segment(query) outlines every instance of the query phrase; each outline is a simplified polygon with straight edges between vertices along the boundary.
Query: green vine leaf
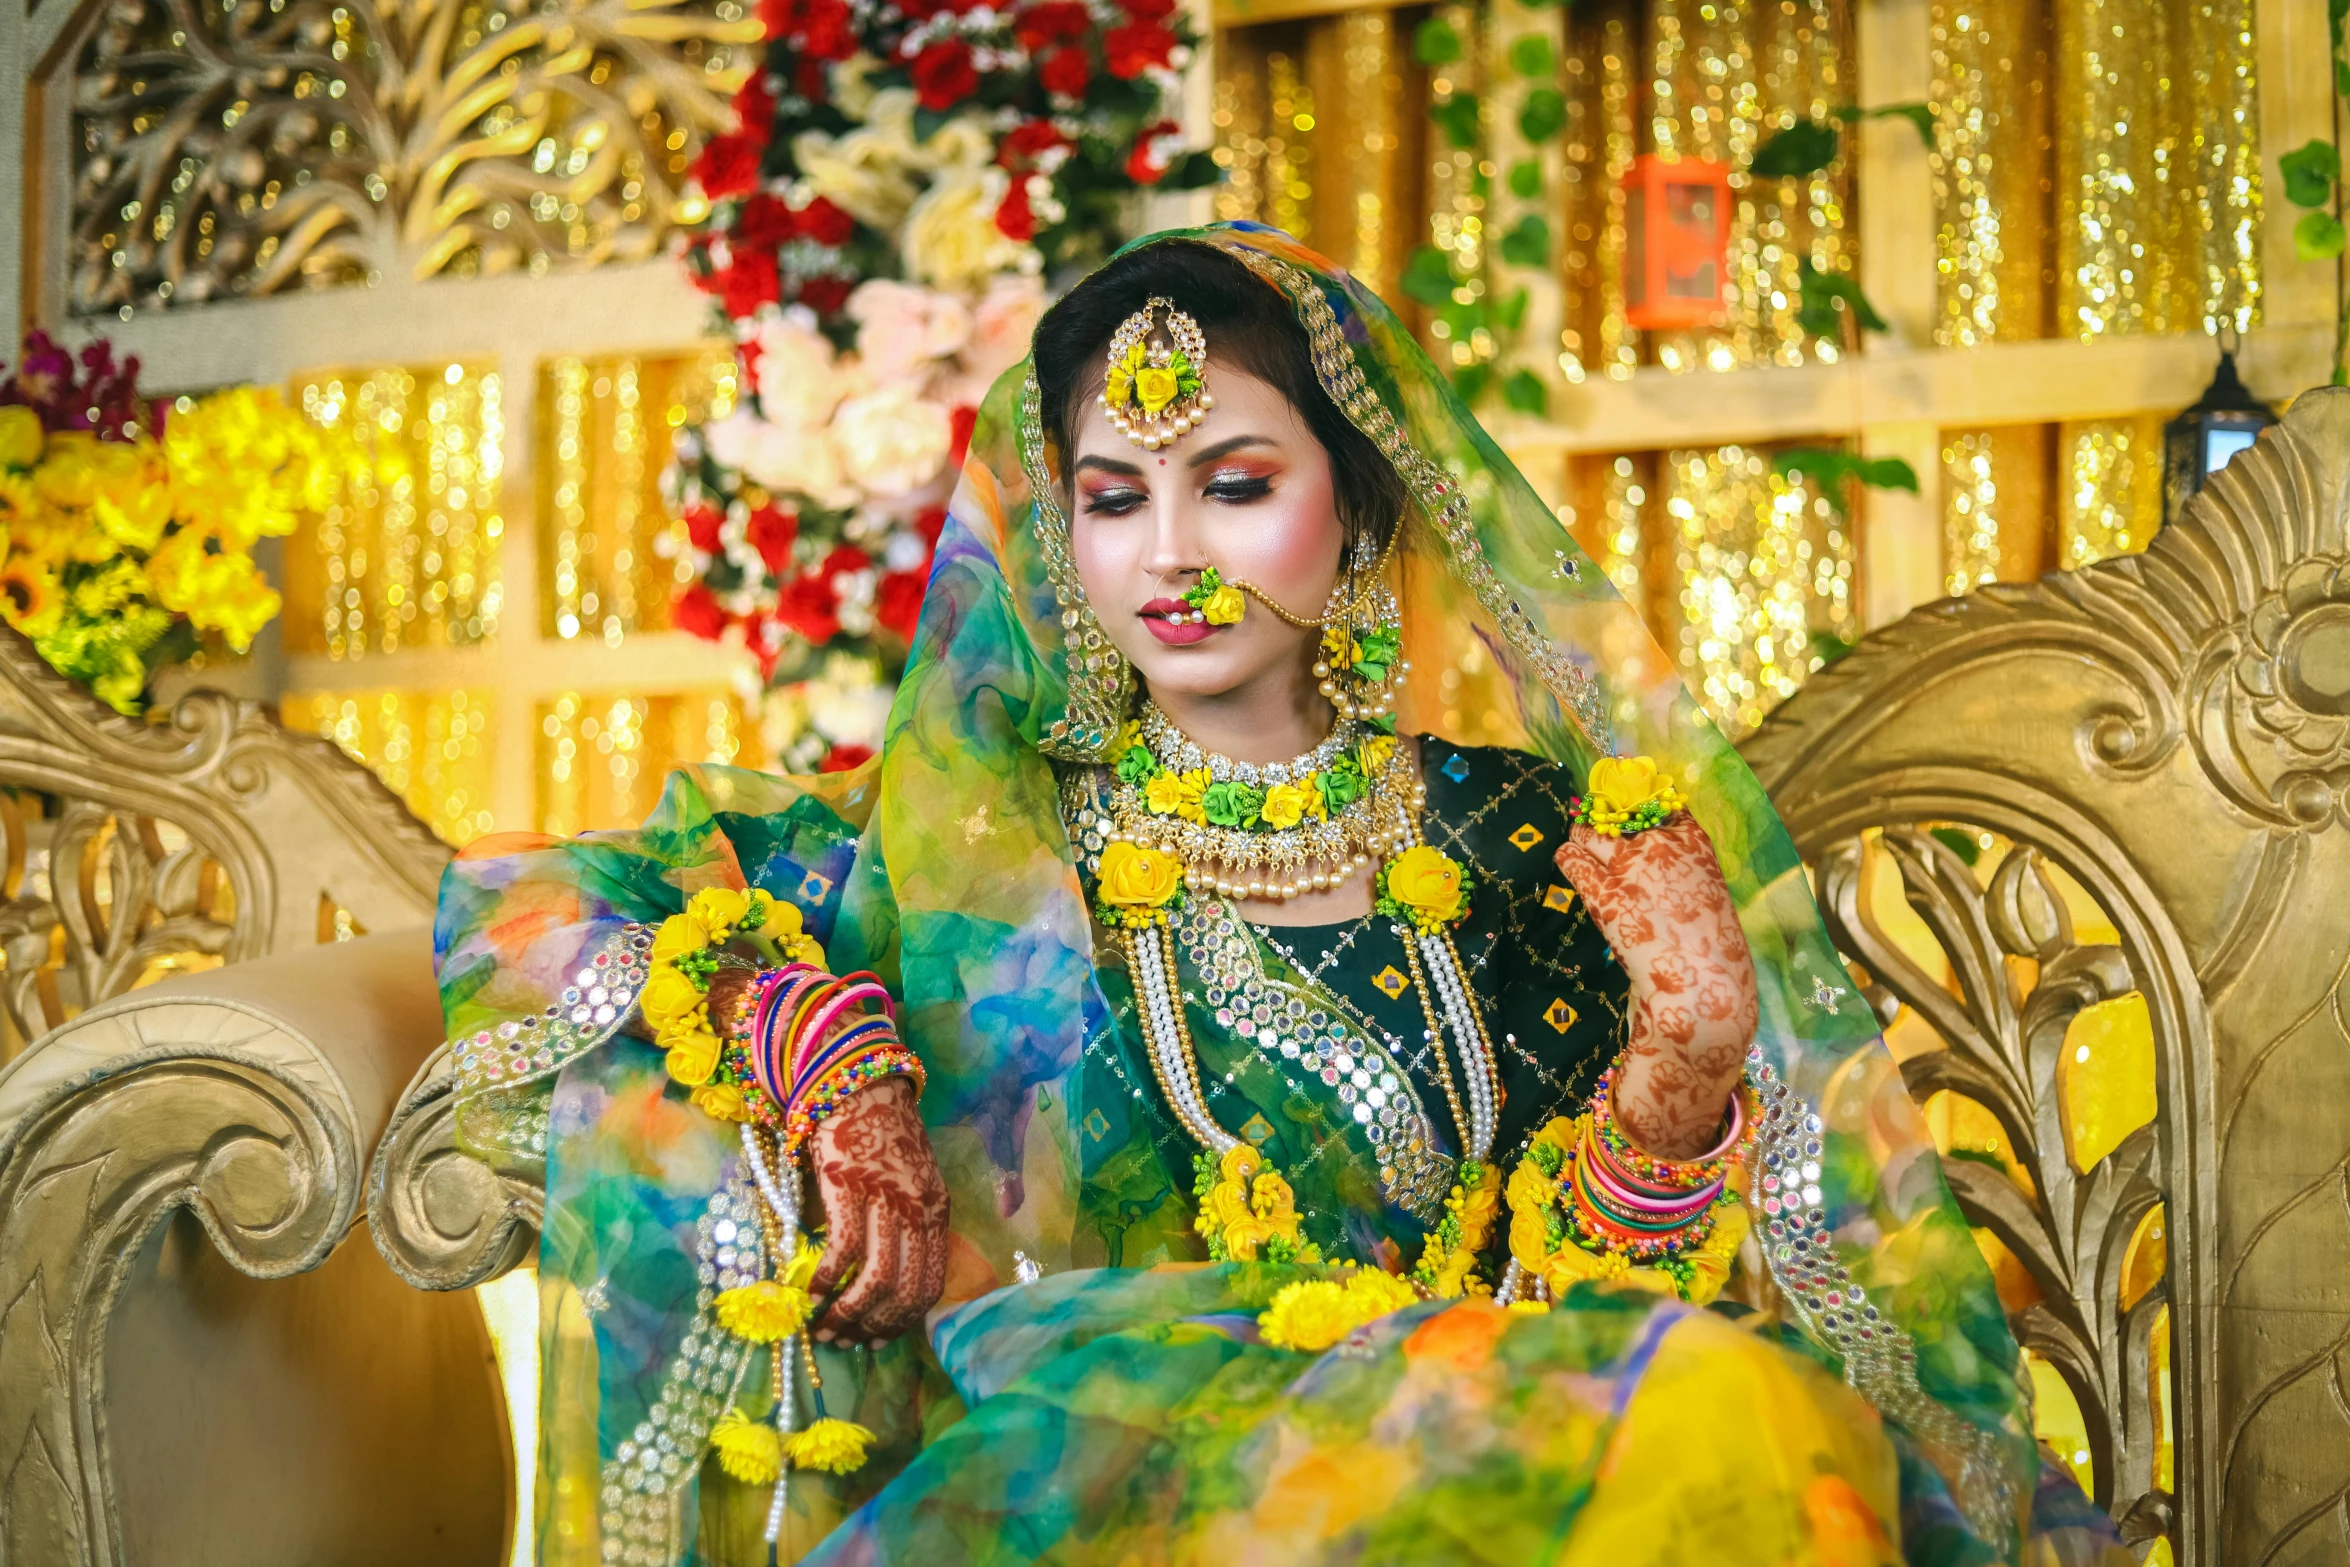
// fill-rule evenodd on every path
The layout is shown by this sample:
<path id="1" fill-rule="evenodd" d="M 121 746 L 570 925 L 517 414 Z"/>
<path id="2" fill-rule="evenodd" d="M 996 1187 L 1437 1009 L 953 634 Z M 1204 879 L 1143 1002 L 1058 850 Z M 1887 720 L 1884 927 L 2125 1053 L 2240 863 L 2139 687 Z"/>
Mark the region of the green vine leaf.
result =
<path id="1" fill-rule="evenodd" d="M 1432 67 L 1453 63 L 1463 58 L 1464 46 L 1458 32 L 1440 17 L 1430 17 L 1419 24 L 1413 34 L 1413 50 L 1415 59 L 1419 64 Z"/>
<path id="2" fill-rule="evenodd" d="M 2339 150 L 2330 142 L 2314 139 L 2297 149 L 2282 156 L 2278 163 L 2285 178 L 2285 195 L 2295 205 L 2306 208 L 2322 207 L 2332 199 L 2334 187 L 2342 175 Z"/>
<path id="3" fill-rule="evenodd" d="M 1527 214 L 1500 241 L 1499 250 L 1503 259 L 1514 265 L 1529 268 L 1541 268 L 1548 265 L 1551 243 L 1550 228 L 1540 215 Z"/>
<path id="4" fill-rule="evenodd" d="M 1529 142 L 1540 143 L 1558 134 L 1565 124 L 1567 116 L 1564 96 L 1555 88 L 1541 87 L 1529 93 L 1519 114 L 1518 125 L 1521 132 Z"/>
<path id="5" fill-rule="evenodd" d="M 1470 150 L 1476 147 L 1479 137 L 1479 102 L 1475 93 L 1459 92 L 1441 102 L 1431 104 L 1428 111 L 1430 120 L 1443 132 L 1447 143 L 1453 150 Z"/>
<path id="6" fill-rule="evenodd" d="M 1533 79 L 1548 78 L 1556 73 L 1556 55 L 1549 39 L 1542 34 L 1528 34 L 1513 41 L 1508 52 L 1509 64 L 1522 76 Z"/>
<path id="7" fill-rule="evenodd" d="M 1889 324 L 1878 314 L 1862 292 L 1856 280 L 1847 275 L 1819 271 L 1806 257 L 1799 262 L 1799 296 L 1798 323 L 1806 332 L 1819 336 L 1835 336 L 1839 330 L 1837 307 L 1841 304 L 1863 331 L 1884 332 Z"/>
<path id="8" fill-rule="evenodd" d="M 1542 171 L 1538 161 L 1530 159 L 1516 161 L 1511 167 L 1507 176 L 1507 185 L 1512 194 L 1521 199 L 1531 199 L 1538 195 L 1542 187 Z"/>
<path id="9" fill-rule="evenodd" d="M 1925 148 L 1929 151 L 1934 150 L 1936 143 L 1936 127 L 1931 106 L 1923 102 L 1911 102 L 1885 106 L 1869 112 L 1870 117 L 1896 117 L 1908 120 L 1916 130 Z"/>
<path id="10" fill-rule="evenodd" d="M 2345 252 L 2345 225 L 2330 213 L 2314 211 L 2305 214 L 2296 224 L 2293 233 L 2297 258 L 2306 261 L 2325 260 L 2339 257 Z"/>
<path id="11" fill-rule="evenodd" d="M 1863 487 L 1902 490 L 1916 495 L 1920 490 L 1918 476 L 1912 466 L 1900 458 L 1866 458 L 1837 448 L 1799 447 L 1784 448 L 1773 456 L 1773 472 L 1787 479 L 1809 478 L 1817 485 L 1823 498 L 1841 515 L 1846 513 L 1846 481 L 1857 480 Z"/>
<path id="12" fill-rule="evenodd" d="M 1539 417 L 1547 414 L 1547 390 L 1539 377 L 1530 371 L 1521 369 L 1506 377 L 1502 388 L 1505 402 L 1511 409 Z"/>
<path id="13" fill-rule="evenodd" d="M 1447 255 L 1435 245 L 1423 245 L 1416 248 L 1408 258 L 1400 280 L 1403 292 L 1415 302 L 1434 308 L 1451 303 L 1456 285 Z"/>
<path id="14" fill-rule="evenodd" d="M 1514 332 L 1521 327 L 1527 310 L 1530 296 L 1528 290 L 1521 287 L 1494 303 L 1492 309 L 1494 323 L 1504 330 Z"/>
<path id="15" fill-rule="evenodd" d="M 1756 151 L 1748 165 L 1755 176 L 1763 178 L 1803 177 L 1822 171 L 1833 162 L 1840 148 L 1840 133 L 1832 123 L 1803 119 L 1771 136 Z"/>

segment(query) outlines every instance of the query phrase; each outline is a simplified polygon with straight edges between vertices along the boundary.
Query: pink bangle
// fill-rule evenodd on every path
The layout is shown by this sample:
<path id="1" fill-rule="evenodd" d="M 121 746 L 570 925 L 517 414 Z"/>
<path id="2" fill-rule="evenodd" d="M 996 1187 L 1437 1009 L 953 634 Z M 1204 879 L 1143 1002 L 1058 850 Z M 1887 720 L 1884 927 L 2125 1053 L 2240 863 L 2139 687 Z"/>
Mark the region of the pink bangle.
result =
<path id="1" fill-rule="evenodd" d="M 828 1035 L 831 1026 L 846 1009 L 870 997 L 879 997 L 887 1017 L 888 999 L 886 991 L 879 985 L 868 981 L 844 986 L 819 1004 L 789 1046 L 788 1053 L 794 1064 L 794 1077 L 799 1077 L 798 1064 L 810 1051 L 821 1048 Z"/>

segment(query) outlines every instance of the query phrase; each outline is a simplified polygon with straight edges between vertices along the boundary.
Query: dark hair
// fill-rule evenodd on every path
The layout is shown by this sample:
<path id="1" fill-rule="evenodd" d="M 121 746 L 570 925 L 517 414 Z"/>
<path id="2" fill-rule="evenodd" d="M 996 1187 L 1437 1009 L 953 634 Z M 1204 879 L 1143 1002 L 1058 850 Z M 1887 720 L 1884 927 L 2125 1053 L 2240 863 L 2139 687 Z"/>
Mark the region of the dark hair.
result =
<path id="1" fill-rule="evenodd" d="M 1197 321 L 1208 341 L 1210 389 L 1218 365 L 1245 371 L 1278 390 L 1296 407 L 1330 459 L 1338 516 L 1350 545 L 1366 534 L 1383 551 L 1401 519 L 1408 493 L 1390 461 L 1326 395 L 1315 375 L 1308 337 L 1282 293 L 1224 250 L 1194 241 L 1167 240 L 1126 253 L 1091 274 L 1044 314 L 1034 332 L 1033 351 L 1046 429 L 1062 453 L 1069 453 L 1083 399 L 1096 395 L 1106 376 L 1108 342 L 1118 326 L 1154 296 L 1164 296 Z"/>

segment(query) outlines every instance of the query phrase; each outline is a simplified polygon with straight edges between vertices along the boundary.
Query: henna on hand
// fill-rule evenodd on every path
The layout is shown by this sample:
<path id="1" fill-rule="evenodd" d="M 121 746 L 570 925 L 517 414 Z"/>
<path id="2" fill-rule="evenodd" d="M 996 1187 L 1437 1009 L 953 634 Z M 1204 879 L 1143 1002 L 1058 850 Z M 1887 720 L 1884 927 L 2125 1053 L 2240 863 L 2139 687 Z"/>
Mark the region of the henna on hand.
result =
<path id="1" fill-rule="evenodd" d="M 1753 960 L 1709 837 L 1685 810 L 1652 829 L 1609 839 L 1579 824 L 1556 855 L 1560 871 L 1576 889 L 1628 976 L 1632 1006 L 1626 1053 L 1614 1085 L 1617 1124 L 1636 1145 L 1661 1157 L 1681 1159 L 1706 1151 L 1717 1137 L 1760 1014 Z"/>
<path id="2" fill-rule="evenodd" d="M 943 1292 L 947 1260 L 948 1196 L 917 1108 L 914 1086 L 904 1077 L 889 1077 L 863 1088 L 818 1127 L 811 1143 L 814 1176 L 829 1228 L 827 1247 L 810 1285 L 813 1294 L 830 1294 L 855 1269 L 847 1288 L 831 1301 L 812 1331 L 826 1343 L 838 1338 L 879 1345 L 917 1326 Z"/>

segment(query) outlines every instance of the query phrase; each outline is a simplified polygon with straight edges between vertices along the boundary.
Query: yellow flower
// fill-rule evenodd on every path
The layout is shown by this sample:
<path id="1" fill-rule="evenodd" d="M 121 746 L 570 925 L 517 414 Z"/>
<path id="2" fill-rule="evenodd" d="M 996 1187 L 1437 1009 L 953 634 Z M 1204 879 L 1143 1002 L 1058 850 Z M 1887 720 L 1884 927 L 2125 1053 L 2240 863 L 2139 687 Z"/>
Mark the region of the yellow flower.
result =
<path id="1" fill-rule="evenodd" d="M 741 924 L 751 905 L 750 896 L 742 890 L 725 887 L 710 887 L 694 894 L 687 904 L 686 913 L 704 932 L 708 941 L 714 944 L 727 940 Z"/>
<path id="2" fill-rule="evenodd" d="M 1113 766 L 1141 740 L 1141 724 L 1138 720 L 1129 720 L 1109 748 L 1104 759 Z"/>
<path id="3" fill-rule="evenodd" d="M 669 964 L 656 964 L 641 995 L 640 1002 L 646 1022 L 658 1033 L 666 1032 L 701 1011 L 705 1005 L 705 994 L 690 977 Z"/>
<path id="4" fill-rule="evenodd" d="M 1613 815 L 1626 815 L 1654 799 L 1669 810 L 1678 805 L 1680 799 L 1652 759 L 1644 756 L 1631 758 L 1603 757 L 1592 766 L 1586 791 L 1594 805 Z"/>
<path id="5" fill-rule="evenodd" d="M 1260 813 L 1263 820 L 1275 829 L 1288 829 L 1296 826 L 1308 812 L 1321 802 L 1319 793 L 1314 789 L 1293 784 L 1275 784 L 1268 789 Z"/>
<path id="6" fill-rule="evenodd" d="M 1283 1286 L 1259 1318 L 1259 1329 L 1264 1341 L 1273 1347 L 1317 1354 L 1339 1341 L 1356 1326 L 1344 1286 L 1329 1280 L 1307 1280 Z"/>
<path id="7" fill-rule="evenodd" d="M 20 555 L 10 559 L 0 570 L 0 613 L 8 623 L 29 636 L 40 636 L 54 629 L 64 609 L 63 600 L 55 575 L 45 566 Z"/>
<path id="8" fill-rule="evenodd" d="M 782 1272 L 779 1281 L 786 1287 L 806 1291 L 821 1261 L 822 1249 L 803 1235 L 799 1240 L 793 1256 Z"/>
<path id="9" fill-rule="evenodd" d="M 0 407 L 0 468 L 30 468 L 41 458 L 45 438 L 40 421 L 32 409 L 20 406 Z"/>
<path id="10" fill-rule="evenodd" d="M 711 1431 L 711 1440 L 723 1470 L 732 1478 L 750 1484 L 770 1483 L 780 1476 L 783 1456 L 781 1439 L 772 1425 L 750 1422 L 738 1410 L 730 1409 Z"/>
<path id="11" fill-rule="evenodd" d="M 1396 750 L 1397 742 L 1393 736 L 1375 735 L 1364 740 L 1359 747 L 1362 766 L 1366 777 L 1375 778 L 1384 770 Z"/>
<path id="12" fill-rule="evenodd" d="M 1377 1268 L 1359 1268 L 1348 1277 L 1346 1284 L 1348 1297 L 1361 1321 L 1368 1322 L 1413 1304 L 1420 1298 L 1408 1281 Z"/>
<path id="13" fill-rule="evenodd" d="M 1174 814 L 1184 820 L 1196 823 L 1204 821 L 1203 797 L 1211 779 L 1206 769 L 1179 774 L 1165 769 L 1153 775 L 1145 785 L 1144 800 L 1147 809 L 1158 815 Z"/>
<path id="14" fill-rule="evenodd" d="M 1548 1314 L 1552 1308 L 1548 1302 L 1522 1297 L 1512 1301 L 1506 1310 L 1513 1314 L 1528 1315 Z"/>
<path id="15" fill-rule="evenodd" d="M 659 1044 L 666 1049 L 666 1068 L 673 1079 L 690 1087 L 699 1086 L 708 1082 L 715 1071 L 720 1051 L 720 1041 L 705 1019 L 697 1017 L 660 1035 Z"/>
<path id="16" fill-rule="evenodd" d="M 772 1343 L 795 1334 L 810 1316 L 811 1303 L 807 1291 L 768 1279 L 719 1292 L 715 1300 L 715 1313 L 720 1326 L 737 1337 L 753 1343 Z"/>
<path id="17" fill-rule="evenodd" d="M 1174 370 L 1166 367 L 1146 366 L 1136 372 L 1135 383 L 1137 395 L 1146 414 L 1154 415 L 1173 401 L 1177 393 L 1178 377 Z"/>
<path id="18" fill-rule="evenodd" d="M 699 924 L 685 914 L 667 917 L 660 928 L 650 952 L 650 961 L 655 966 L 673 962 L 681 956 L 701 950 L 707 943 Z"/>
<path id="19" fill-rule="evenodd" d="M 1342 671 L 1352 666 L 1354 650 L 1354 642 L 1349 628 L 1342 624 L 1325 628 L 1321 644 L 1325 661 L 1335 670 Z"/>
<path id="20" fill-rule="evenodd" d="M 1182 885 L 1182 867 L 1173 856 L 1126 842 L 1116 842 L 1104 848 L 1098 880 L 1099 896 L 1103 903 L 1117 909 L 1161 908 L 1173 899 Z"/>
<path id="21" fill-rule="evenodd" d="M 873 1433 L 860 1425 L 837 1418 L 827 1417 L 784 1439 L 783 1453 L 795 1467 L 846 1475 L 863 1466 L 867 1449 L 874 1439 Z"/>
<path id="22" fill-rule="evenodd" d="M 1461 867 L 1437 849 L 1425 844 L 1410 847 L 1389 861 L 1386 882 L 1386 894 L 1413 916 L 1415 922 L 1424 925 L 1447 923 L 1458 916 L 1463 898 Z"/>
<path id="23" fill-rule="evenodd" d="M 1244 616 L 1247 605 L 1242 591 L 1229 585 L 1222 585 L 1211 592 L 1201 606 L 1201 612 L 1208 624 L 1221 625 L 1237 624 Z"/>
<path id="24" fill-rule="evenodd" d="M 695 1107 L 716 1120 L 738 1123 L 750 1121 L 750 1113 L 739 1088 L 727 1082 L 709 1082 L 691 1089 L 689 1100 Z"/>

